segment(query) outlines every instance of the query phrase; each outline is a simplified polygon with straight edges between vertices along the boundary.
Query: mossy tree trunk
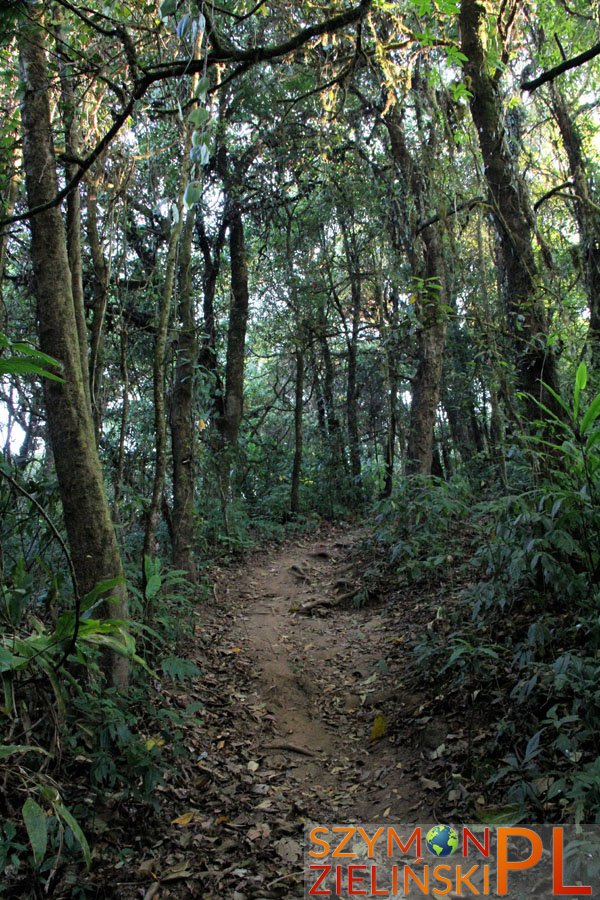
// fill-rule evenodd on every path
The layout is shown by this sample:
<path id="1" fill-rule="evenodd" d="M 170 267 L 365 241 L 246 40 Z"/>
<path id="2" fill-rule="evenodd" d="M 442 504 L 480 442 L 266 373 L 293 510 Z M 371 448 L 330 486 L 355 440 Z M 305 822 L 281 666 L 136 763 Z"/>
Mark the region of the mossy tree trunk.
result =
<path id="1" fill-rule="evenodd" d="M 103 483 L 82 363 L 82 350 L 74 301 L 64 221 L 57 205 L 31 216 L 31 252 L 34 274 L 41 349 L 59 360 L 63 367 L 63 382 L 45 381 L 45 400 L 50 442 L 55 463 L 68 538 L 80 592 L 85 594 L 101 580 L 123 576 L 122 564 Z M 48 204 L 57 195 L 57 171 L 52 134 L 49 91 L 50 87 L 41 3 L 30 8 L 28 20 L 21 26 L 19 38 L 20 63 L 23 86 L 22 114 L 23 158 L 28 205 L 32 208 Z M 123 585 L 115 591 L 109 614 L 121 618 L 127 618 L 127 594 Z M 127 683 L 127 662 L 117 656 L 113 663 L 113 676 L 123 690 Z"/>
<path id="2" fill-rule="evenodd" d="M 565 98 L 555 83 L 550 86 L 550 105 L 559 129 L 568 159 L 570 172 L 575 190 L 574 209 L 580 237 L 581 253 L 585 287 L 588 300 L 589 318 L 588 342 L 594 368 L 600 368 L 600 210 L 594 188 L 594 178 L 588 174 L 589 165 L 585 158 L 581 136 L 575 120 L 570 112 Z"/>
<path id="3" fill-rule="evenodd" d="M 533 219 L 526 186 L 519 173 L 505 133 L 502 105 L 498 88 L 499 74 L 490 74 L 486 48 L 487 11 L 477 0 L 462 0 L 460 14 L 462 51 L 467 57 L 464 70 L 471 95 L 470 105 L 483 159 L 485 175 L 501 246 L 502 274 L 502 292 L 513 343 L 513 352 L 518 388 L 529 396 L 542 400 L 552 411 L 561 412 L 552 395 L 544 387 L 544 382 L 558 392 L 558 381 L 553 350 L 547 345 L 548 323 L 546 311 L 538 290 L 539 275 L 533 248 Z M 530 418 L 540 418 L 540 410 L 534 401 L 528 400 L 524 406 Z"/>
<path id="4" fill-rule="evenodd" d="M 424 162 L 411 153 L 407 145 L 398 108 L 394 106 L 384 118 L 390 139 L 391 153 L 396 173 L 403 187 L 403 200 L 406 222 L 406 241 L 404 249 L 410 262 L 415 287 L 414 296 L 419 327 L 416 371 L 413 380 L 412 400 L 407 440 L 406 472 L 410 475 L 430 475 L 432 466 L 434 431 L 439 400 L 447 327 L 447 298 L 442 241 L 439 224 L 428 225 L 418 234 L 418 221 L 424 219 L 428 204 L 429 194 L 427 179 L 423 169 Z"/>
<path id="5" fill-rule="evenodd" d="M 197 581 L 197 572 L 194 554 L 194 499 L 195 445 L 194 412 L 195 362 L 197 354 L 197 340 L 194 307 L 192 277 L 192 246 L 195 212 L 191 210 L 187 215 L 181 241 L 179 265 L 179 323 L 177 341 L 175 375 L 170 419 L 173 462 L 173 563 L 176 568 L 184 570 L 191 581 Z"/>
<path id="6" fill-rule="evenodd" d="M 183 198 L 191 171 L 190 152 L 192 144 L 192 128 L 186 125 L 183 138 L 182 156 L 176 202 L 177 214 L 175 221 L 171 225 L 164 268 L 164 276 L 160 296 L 155 336 L 153 359 L 154 431 L 155 439 L 155 458 L 152 493 L 149 508 L 146 518 L 143 549 L 144 556 L 158 555 L 158 549 L 156 532 L 162 505 L 167 463 L 167 398 L 166 394 L 168 334 L 176 279 L 177 261 L 183 224 Z"/>

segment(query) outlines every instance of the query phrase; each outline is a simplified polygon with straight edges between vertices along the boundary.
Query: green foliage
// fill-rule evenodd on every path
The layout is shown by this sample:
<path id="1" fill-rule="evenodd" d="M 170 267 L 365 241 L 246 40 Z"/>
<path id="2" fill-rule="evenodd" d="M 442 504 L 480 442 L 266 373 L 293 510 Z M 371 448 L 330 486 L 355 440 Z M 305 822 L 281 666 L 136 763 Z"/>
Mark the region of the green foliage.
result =
<path id="1" fill-rule="evenodd" d="M 0 377 L 4 375 L 22 375 L 35 374 L 51 380 L 61 382 L 62 378 L 48 368 L 61 368 L 61 364 L 52 357 L 45 354 L 26 343 L 20 342 L 14 342 L 8 339 L 6 335 L 0 332 Z M 7 353 L 9 355 L 1 355 Z"/>
<path id="2" fill-rule="evenodd" d="M 103 582 L 82 599 L 77 641 L 67 661 L 63 659 L 65 646 L 70 642 L 76 620 L 61 579 L 55 579 L 51 602 L 54 620 L 39 603 L 39 587 L 20 556 L 9 580 L 2 584 L 3 612 L 0 634 L 0 675 L 4 689 L 3 722 L 13 735 L 21 737 L 21 715 L 38 722 L 26 741 L 0 744 L 0 772 L 8 798 L 21 798 L 21 816 L 5 820 L 0 837 L 0 870 L 8 882 L 18 881 L 32 869 L 48 878 L 48 873 L 70 861 L 91 865 L 91 852 L 86 835 L 87 807 L 73 807 L 66 785 L 81 778 L 83 766 L 88 793 L 104 803 L 107 793 L 133 804 L 158 805 L 155 791 L 169 766 L 161 748 L 165 747 L 170 760 L 185 752 L 183 729 L 187 721 L 197 721 L 198 703 L 174 710 L 148 700 L 158 679 L 184 682 L 202 675 L 195 665 L 174 653 L 175 645 L 191 624 L 191 587 L 180 572 L 167 569 L 156 560 L 146 559 L 146 596 L 134 592 L 133 607 L 152 601 L 154 608 L 154 629 L 138 623 L 134 634 L 120 620 L 93 618 L 121 579 Z M 128 703 L 106 682 L 103 660 L 107 650 L 125 655 L 136 664 Z M 59 743 L 63 751 L 59 759 L 51 749 Z M 138 653 L 140 647 L 151 666 Z"/>
<path id="3" fill-rule="evenodd" d="M 489 786 L 503 791 L 507 800 L 520 808 L 525 816 L 598 822 L 599 773 L 597 724 L 600 717 L 600 694 L 597 659 L 600 648 L 600 502 L 600 397 L 584 402 L 588 374 L 582 364 L 575 375 L 571 404 L 560 403 L 564 418 L 547 410 L 542 435 L 528 441 L 539 450 L 529 463 L 544 467 L 544 477 L 526 491 L 474 503 L 467 482 L 406 481 L 395 498 L 380 505 L 376 540 L 385 550 L 385 563 L 378 558 L 379 578 L 398 570 L 402 578 L 432 585 L 457 578 L 462 586 L 437 612 L 432 624 L 415 643 L 415 657 L 422 681 L 443 674 L 450 693 L 443 698 L 471 696 L 472 715 L 489 722 L 490 709 L 499 713 L 489 754 L 505 753 L 504 765 L 490 776 Z M 510 695 L 511 716 L 501 714 Z M 477 712 L 479 694 L 485 699 L 485 708 Z M 556 437 L 547 439 L 549 425 Z M 450 575 L 458 559 L 463 561 Z"/>
<path id="4" fill-rule="evenodd" d="M 471 506 L 469 482 L 458 476 L 448 482 L 433 478 L 411 477 L 400 482 L 392 498 L 380 502 L 377 508 L 375 539 L 386 546 L 386 555 L 392 567 L 408 581 L 419 581 L 446 577 L 448 569 L 452 564 L 452 556 L 456 546 L 460 547 L 459 525 L 467 521 Z"/>
<path id="5" fill-rule="evenodd" d="M 561 402 L 564 418 L 546 411 L 557 438 L 551 441 L 552 455 L 542 457 L 547 470 L 540 485 L 526 493 L 480 503 L 470 514 L 483 535 L 470 561 L 479 576 L 458 596 L 455 606 L 445 613 L 443 626 L 420 640 L 415 647 L 418 664 L 429 670 L 445 672 L 458 690 L 483 690 L 489 705 L 491 688 L 499 705 L 508 690 L 513 703 L 511 717 L 498 722 L 496 739 L 500 748 L 511 748 L 489 784 L 502 785 L 510 802 L 517 802 L 532 815 L 598 822 L 599 775 L 597 762 L 600 697 L 597 656 L 600 646 L 599 591 L 600 553 L 600 505 L 597 498 L 600 479 L 599 397 L 586 404 L 582 400 L 588 377 L 584 365 L 577 370 L 570 406 Z M 434 523 L 440 514 L 433 487 L 422 499 Z M 416 529 L 412 554 L 421 547 Z M 549 443 L 546 437 L 533 441 L 538 447 Z"/>

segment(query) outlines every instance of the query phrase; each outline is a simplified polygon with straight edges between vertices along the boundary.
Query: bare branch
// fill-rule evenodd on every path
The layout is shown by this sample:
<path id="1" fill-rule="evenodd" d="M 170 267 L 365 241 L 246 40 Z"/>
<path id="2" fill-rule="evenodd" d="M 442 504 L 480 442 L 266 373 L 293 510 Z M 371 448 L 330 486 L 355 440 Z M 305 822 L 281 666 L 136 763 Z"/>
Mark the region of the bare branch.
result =
<path id="1" fill-rule="evenodd" d="M 564 73 L 574 68 L 579 67 L 590 61 L 600 54 L 600 43 L 597 44 L 580 54 L 570 59 L 563 60 L 560 64 L 546 71 L 536 78 L 521 83 L 521 89 L 532 92 L 544 84 L 551 82 Z"/>

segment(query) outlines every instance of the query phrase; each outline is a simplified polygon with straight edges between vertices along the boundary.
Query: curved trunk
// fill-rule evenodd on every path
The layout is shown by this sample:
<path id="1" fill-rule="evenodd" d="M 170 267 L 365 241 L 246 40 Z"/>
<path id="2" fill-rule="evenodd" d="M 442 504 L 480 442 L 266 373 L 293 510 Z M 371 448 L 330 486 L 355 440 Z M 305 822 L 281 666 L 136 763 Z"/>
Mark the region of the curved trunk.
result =
<path id="1" fill-rule="evenodd" d="M 55 462 L 66 527 L 80 592 L 84 594 L 102 580 L 123 575 L 122 565 L 104 488 L 101 469 L 97 453 L 82 361 L 64 224 L 57 206 L 31 217 L 31 248 L 37 303 L 41 349 L 59 360 L 63 367 L 63 382 L 45 381 L 46 410 L 51 446 Z M 24 89 L 22 105 L 23 153 L 28 205 L 32 207 L 49 203 L 57 194 L 57 176 L 50 117 L 49 88 L 45 47 L 45 34 L 37 7 L 30 11 L 31 18 L 21 27 L 19 43 L 21 72 Z M 116 605 L 111 605 L 110 613 L 120 618 L 127 618 L 127 595 L 123 586 L 115 592 Z M 121 658 L 114 658 L 113 675 L 122 689 L 127 684 L 127 662 Z"/>
<path id="2" fill-rule="evenodd" d="M 596 369 L 600 366 L 600 215 L 597 203 L 590 196 L 593 192 L 593 184 L 586 173 L 586 161 L 584 156 L 581 138 L 575 122 L 569 111 L 564 97 L 554 83 L 550 87 L 550 105 L 559 128 L 568 159 L 576 194 L 575 207 L 575 215 L 579 232 L 585 284 L 590 316 L 588 338 L 592 359 Z"/>
<path id="3" fill-rule="evenodd" d="M 501 102 L 495 79 L 488 72 L 488 62 L 485 52 L 486 9 L 476 0 L 462 0 L 460 15 L 462 51 L 466 56 L 464 71 L 469 80 L 471 94 L 470 105 L 483 159 L 486 178 L 501 246 L 503 266 L 502 292 L 513 341 L 513 352 L 519 390 L 538 399 L 559 415 L 560 409 L 552 396 L 544 387 L 544 382 L 558 393 L 558 381 L 553 351 L 547 344 L 548 327 L 546 311 L 537 291 L 538 273 L 533 248 L 533 221 L 525 184 L 520 177 L 505 134 Z M 531 418 L 539 418 L 540 411 L 536 403 L 528 399 L 525 406 Z"/>

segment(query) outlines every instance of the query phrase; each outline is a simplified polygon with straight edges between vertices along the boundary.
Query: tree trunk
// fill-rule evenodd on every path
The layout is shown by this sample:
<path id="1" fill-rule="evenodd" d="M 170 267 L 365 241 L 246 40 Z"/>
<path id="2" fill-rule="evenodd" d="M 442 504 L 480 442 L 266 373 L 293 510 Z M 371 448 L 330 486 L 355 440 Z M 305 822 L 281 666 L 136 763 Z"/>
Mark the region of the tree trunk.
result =
<path id="1" fill-rule="evenodd" d="M 113 519 L 117 523 L 120 518 L 120 503 L 125 465 L 126 439 L 129 415 L 129 371 L 127 362 L 128 344 L 128 333 L 126 323 L 121 319 L 120 326 L 120 372 L 122 388 L 122 404 L 119 431 L 119 441 L 117 459 L 114 475 L 114 486 Z"/>
<path id="2" fill-rule="evenodd" d="M 594 192 L 592 180 L 586 174 L 586 161 L 584 156 L 581 138 L 575 122 L 569 111 L 564 97 L 556 85 L 552 84 L 550 88 L 550 105 L 559 128 L 568 159 L 570 172 L 574 183 L 576 198 L 574 202 L 575 214 L 580 238 L 585 287 L 587 295 L 590 316 L 588 338 L 593 365 L 596 369 L 600 367 L 600 215 L 597 203 L 592 199 Z"/>
<path id="3" fill-rule="evenodd" d="M 19 177 L 16 169 L 11 168 L 16 161 L 17 151 L 15 149 L 7 167 L 7 181 L 2 199 L 2 208 L 7 217 L 11 216 L 13 213 L 18 194 L 19 182 Z M 3 298 L 4 277 L 6 264 L 6 254 L 9 230 L 5 229 L 0 232 L 0 332 L 4 332 L 7 328 L 6 313 L 6 307 Z M 14 134 L 15 146 L 16 147 L 17 138 Z"/>
<path id="4" fill-rule="evenodd" d="M 45 381 L 46 409 L 51 446 L 55 462 L 67 533 L 80 592 L 87 593 L 101 580 L 123 576 L 122 565 L 104 488 L 94 437 L 93 426 L 82 365 L 81 349 L 74 303 L 64 224 L 58 207 L 54 206 L 31 218 L 31 249 L 37 301 L 41 350 L 59 360 L 63 367 L 63 382 Z M 49 85 L 43 30 L 40 13 L 41 3 L 29 10 L 29 19 L 21 27 L 19 39 L 21 73 L 24 89 L 22 104 L 23 153 L 28 205 L 32 207 L 49 203 L 57 194 L 57 175 L 50 118 Z M 110 613 L 120 618 L 127 618 L 127 590 L 122 586 L 114 591 L 115 604 L 111 604 Z M 127 662 L 117 656 L 113 662 L 113 676 L 123 690 L 127 683 Z"/>
<path id="5" fill-rule="evenodd" d="M 288 210 L 286 233 L 286 260 L 288 283 L 290 294 L 290 304 L 296 324 L 296 338 L 297 342 L 295 352 L 296 369 L 295 386 L 294 421 L 294 454 L 291 480 L 290 503 L 290 512 L 297 515 L 300 511 L 300 484 L 303 456 L 303 419 L 305 364 L 305 353 L 304 349 L 305 331 L 301 313 L 298 285 L 294 267 L 292 240 L 293 214 Z"/>
<path id="6" fill-rule="evenodd" d="M 237 201 L 233 201 L 230 211 L 229 230 L 230 263 L 231 271 L 231 304 L 229 318 L 225 378 L 225 393 L 224 414 L 221 425 L 221 430 L 227 446 L 231 451 L 236 449 L 243 412 L 245 357 L 245 344 L 249 305 L 248 273 L 243 220 Z"/>
<path id="7" fill-rule="evenodd" d="M 197 581 L 197 573 L 194 555 L 194 481 L 195 466 L 194 393 L 195 360 L 197 353 L 197 346 L 193 296 L 191 259 L 195 212 L 191 210 L 187 216 L 182 237 L 180 250 L 179 307 L 179 327 L 177 343 L 175 377 L 171 413 L 171 431 L 173 462 L 173 505 L 172 528 L 173 563 L 176 568 L 184 570 L 191 581 Z"/>
<path id="8" fill-rule="evenodd" d="M 406 472 L 410 475 L 431 475 L 434 430 L 439 399 L 447 325 L 447 318 L 444 308 L 447 303 L 441 243 L 435 227 L 429 227 L 423 233 L 425 264 L 424 285 L 418 296 L 420 328 L 418 338 L 418 363 L 413 385 L 409 430 L 408 435 Z"/>
<path id="9" fill-rule="evenodd" d="M 296 373 L 294 419 L 294 454 L 291 484 L 290 509 L 292 513 L 296 514 L 300 513 L 300 482 L 303 453 L 303 414 L 304 392 L 304 354 L 301 347 L 296 348 Z"/>
<path id="10" fill-rule="evenodd" d="M 414 378 L 407 446 L 406 472 L 410 475 L 431 475 L 434 430 L 439 399 L 447 326 L 446 305 L 446 282 L 441 239 L 437 223 L 426 227 L 419 238 L 416 229 L 417 218 L 424 218 L 427 208 L 428 189 L 424 172 L 408 149 L 397 109 L 393 108 L 384 119 L 390 138 L 392 156 L 396 170 L 403 183 L 406 217 L 409 229 L 406 250 L 411 264 L 415 286 L 416 308 L 419 321 L 417 367 Z M 409 195 L 415 208 L 408 205 Z"/>
<path id="11" fill-rule="evenodd" d="M 547 344 L 548 327 L 546 311 L 537 291 L 538 273 L 532 245 L 533 220 L 525 185 L 518 172 L 506 138 L 496 78 L 488 73 L 488 62 L 485 51 L 486 8 L 475 0 L 462 0 L 460 15 L 462 51 L 467 57 L 464 68 L 471 93 L 470 106 L 482 154 L 486 178 L 502 249 L 503 271 L 503 296 L 512 337 L 518 389 L 538 399 L 558 414 L 559 408 L 551 394 L 543 388 L 545 383 L 558 393 L 558 382 L 554 354 Z M 530 417 L 539 419 L 541 414 L 536 402 L 527 399 L 526 408 Z"/>
<path id="12" fill-rule="evenodd" d="M 335 372 L 327 335 L 327 322 L 325 311 L 322 306 L 319 310 L 316 328 L 316 334 L 323 362 L 323 375 L 319 400 L 322 406 L 322 410 L 326 424 L 329 461 L 331 475 L 337 480 L 346 476 L 347 470 L 342 434 L 336 408 L 334 396 Z"/>
<path id="13" fill-rule="evenodd" d="M 93 295 L 89 371 L 90 394 L 96 441 L 99 442 L 103 415 L 101 395 L 104 359 L 104 328 L 108 298 L 109 278 L 109 267 L 104 256 L 100 239 L 98 225 L 97 198 L 95 185 L 90 181 L 87 188 L 87 231 L 92 260 L 93 277 L 92 282 Z"/>
<path id="14" fill-rule="evenodd" d="M 360 320 L 362 305 L 362 286 L 360 268 L 360 260 L 355 238 L 354 230 L 350 234 L 344 223 L 343 216 L 340 216 L 340 224 L 342 232 L 351 290 L 351 330 L 347 329 L 345 320 L 344 327 L 346 334 L 348 355 L 347 372 L 347 409 L 348 443 L 350 462 L 350 471 L 356 487 L 360 490 L 361 466 L 360 443 L 358 420 L 358 402 L 357 357 Z"/>
<path id="15" fill-rule="evenodd" d="M 204 369 L 212 383 L 213 402 L 219 417 L 223 417 L 224 409 L 221 380 L 219 376 L 217 354 L 217 336 L 214 306 L 218 276 L 221 264 L 221 258 L 227 230 L 226 222 L 224 217 L 215 239 L 211 242 L 208 237 L 200 211 L 196 217 L 196 233 L 204 261 L 203 282 L 203 326 L 201 342 L 198 358 L 200 367 Z"/>
<path id="16" fill-rule="evenodd" d="M 392 495 L 395 461 L 395 454 L 397 431 L 397 417 L 398 373 L 396 344 L 398 324 L 399 296 L 395 285 L 389 291 L 389 302 L 385 297 L 380 281 L 377 280 L 375 288 L 376 303 L 378 310 L 378 328 L 385 356 L 387 414 L 386 419 L 386 432 L 384 448 L 384 483 L 379 495 L 380 499 L 388 498 Z"/>
<path id="17" fill-rule="evenodd" d="M 88 369 L 87 349 L 88 347 L 83 288 L 83 277 L 81 247 L 81 195 L 79 186 L 70 192 L 66 201 L 66 236 L 69 267 L 71 272 L 72 294 L 77 330 L 84 389 L 88 402 L 91 404 L 87 375 Z M 65 58 L 63 50 L 64 45 L 60 25 L 57 29 L 57 53 L 61 86 L 62 114 L 65 136 L 65 149 L 69 158 L 78 158 L 80 154 L 80 139 L 76 113 L 77 108 L 72 79 L 69 76 L 69 61 Z M 68 161 L 64 167 L 66 183 L 73 178 L 77 170 L 77 164 Z"/>
<path id="18" fill-rule="evenodd" d="M 182 153 L 182 158 L 176 203 L 178 213 L 176 221 L 171 225 L 164 271 L 164 278 L 156 328 L 153 361 L 154 430 L 155 434 L 155 460 L 152 495 L 146 519 L 143 550 L 144 556 L 157 555 L 156 531 L 160 513 L 167 466 L 167 409 L 166 386 L 166 362 L 169 324 L 174 290 L 177 259 L 183 223 L 183 198 L 191 169 L 190 157 L 191 139 L 191 128 L 185 129 Z"/>
<path id="19" fill-rule="evenodd" d="M 388 382 L 387 399 L 388 410 L 387 415 L 386 437 L 384 451 L 384 484 L 380 495 L 381 499 L 391 497 L 393 487 L 395 460 L 395 451 L 397 431 L 397 415 L 396 411 L 398 387 L 398 381 L 394 366 L 388 355 L 387 362 L 387 378 Z"/>

